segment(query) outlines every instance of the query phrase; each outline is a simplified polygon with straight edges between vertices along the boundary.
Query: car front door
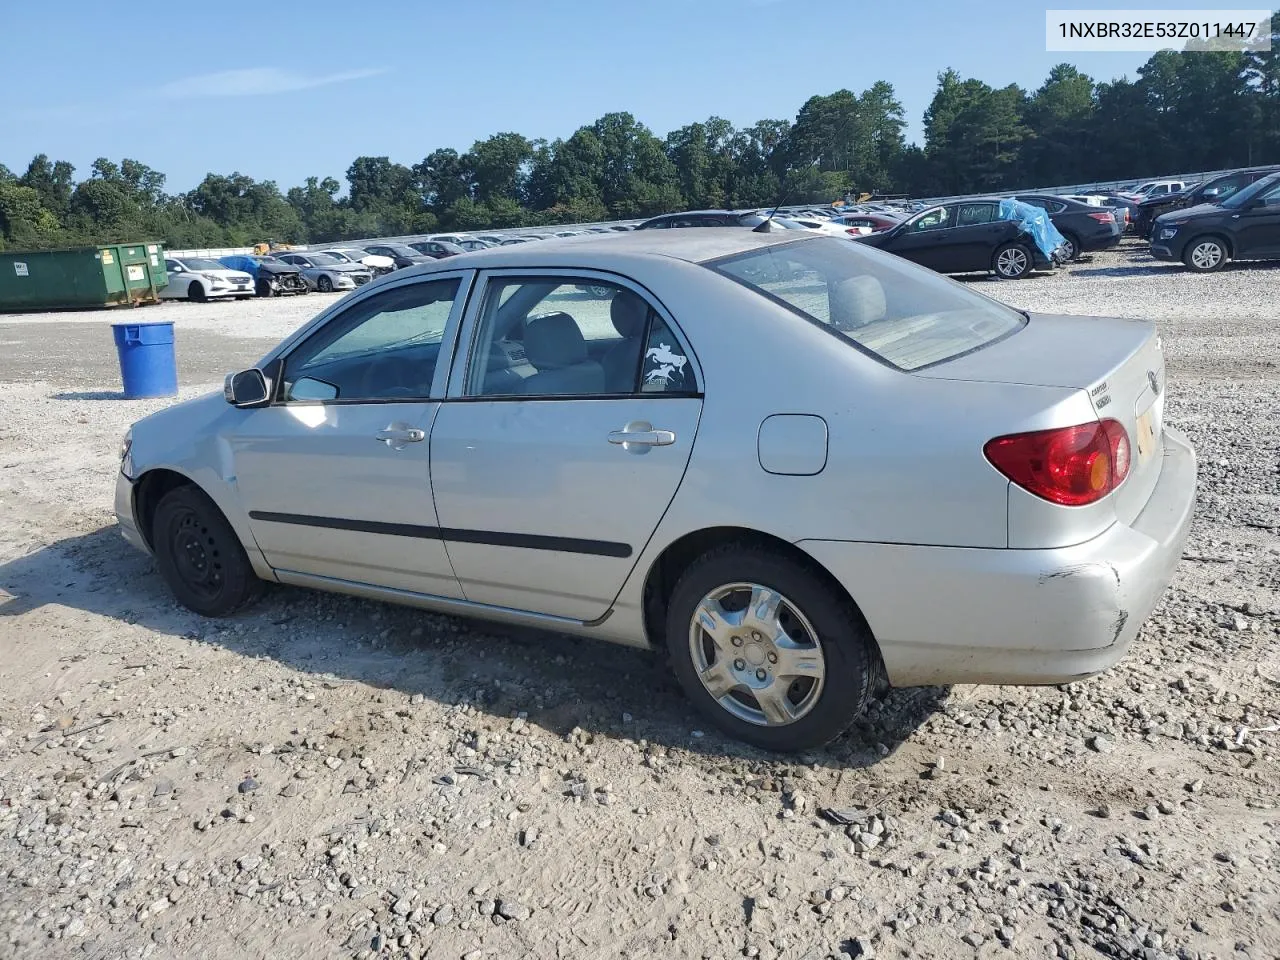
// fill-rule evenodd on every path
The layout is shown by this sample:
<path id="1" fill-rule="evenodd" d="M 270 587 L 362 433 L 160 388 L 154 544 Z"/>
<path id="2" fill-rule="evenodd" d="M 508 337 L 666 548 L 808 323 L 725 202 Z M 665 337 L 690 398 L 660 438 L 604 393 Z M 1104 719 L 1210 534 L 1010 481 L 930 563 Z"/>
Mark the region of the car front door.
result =
<path id="1" fill-rule="evenodd" d="M 1241 258 L 1255 257 L 1262 258 L 1280 257 L 1280 182 L 1258 195 L 1247 208 L 1234 211 L 1228 223 L 1233 235 L 1234 255 Z"/>
<path id="2" fill-rule="evenodd" d="M 269 406 L 237 412 L 243 419 L 227 433 L 234 475 L 255 539 L 267 560 L 285 581 L 323 586 L 325 581 L 352 582 L 456 599 L 461 595 L 442 541 L 431 492 L 428 434 L 448 377 L 447 369 L 471 274 L 466 272 L 405 282 L 357 300 L 336 313 L 274 364 L 274 398 Z"/>
<path id="3" fill-rule="evenodd" d="M 446 547 L 467 601 L 581 621 L 605 615 L 676 493 L 690 456 L 702 405 L 695 359 L 671 320 L 645 291 L 612 275 L 573 271 L 506 271 L 490 271 L 471 300 L 445 402 L 436 416 L 431 435 L 432 485 Z"/>
<path id="4" fill-rule="evenodd" d="M 954 223 L 954 208 L 940 207 L 925 212 L 903 226 L 895 236 L 886 239 L 881 245 L 884 249 L 928 268 L 945 272 L 946 254 L 946 235 Z"/>

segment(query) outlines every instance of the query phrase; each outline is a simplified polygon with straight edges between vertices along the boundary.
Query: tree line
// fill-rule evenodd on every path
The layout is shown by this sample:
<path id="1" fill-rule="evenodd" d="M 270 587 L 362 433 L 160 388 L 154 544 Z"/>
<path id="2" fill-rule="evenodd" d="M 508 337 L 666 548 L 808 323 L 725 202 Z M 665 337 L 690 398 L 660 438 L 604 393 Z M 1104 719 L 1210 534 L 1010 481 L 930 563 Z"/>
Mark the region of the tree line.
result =
<path id="1" fill-rule="evenodd" d="M 934 196 L 1280 163 L 1280 16 L 1277 12 L 1273 52 L 1155 53 L 1132 79 L 1096 82 L 1069 64 L 1056 65 L 1040 88 L 1029 92 L 1013 84 L 998 88 L 946 69 L 925 114 L 923 145 L 905 142 L 905 113 L 890 84 L 878 81 L 859 94 L 846 89 L 808 99 L 793 119 L 764 119 L 742 129 L 719 117 L 683 126 L 661 138 L 627 112 L 608 113 L 564 139 L 545 141 L 506 131 L 476 142 L 464 153 L 441 147 L 411 166 L 384 157 L 358 156 L 346 171 L 346 191 L 335 177 L 312 177 L 289 189 L 239 173 L 209 174 L 189 193 L 165 193 L 165 175 L 134 159 L 94 161 L 88 178 L 77 180 L 74 165 L 39 154 L 20 175 L 0 165 L 0 249 L 42 248 L 133 239 L 160 239 L 173 248 L 243 245 L 267 239 L 300 242 L 634 218 L 677 209 L 773 205 L 785 194 L 790 202 L 827 202 L 864 191 Z"/>

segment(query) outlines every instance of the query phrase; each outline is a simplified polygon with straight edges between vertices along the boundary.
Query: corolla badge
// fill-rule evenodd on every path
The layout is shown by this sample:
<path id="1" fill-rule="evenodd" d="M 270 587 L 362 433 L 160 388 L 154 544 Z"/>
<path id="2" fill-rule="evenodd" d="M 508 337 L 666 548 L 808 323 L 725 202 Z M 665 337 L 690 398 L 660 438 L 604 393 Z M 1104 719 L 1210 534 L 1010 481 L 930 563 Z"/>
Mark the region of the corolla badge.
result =
<path id="1" fill-rule="evenodd" d="M 1160 392 L 1160 385 L 1157 373 L 1153 370 L 1147 370 L 1147 377 L 1154 394 L 1158 396 Z"/>

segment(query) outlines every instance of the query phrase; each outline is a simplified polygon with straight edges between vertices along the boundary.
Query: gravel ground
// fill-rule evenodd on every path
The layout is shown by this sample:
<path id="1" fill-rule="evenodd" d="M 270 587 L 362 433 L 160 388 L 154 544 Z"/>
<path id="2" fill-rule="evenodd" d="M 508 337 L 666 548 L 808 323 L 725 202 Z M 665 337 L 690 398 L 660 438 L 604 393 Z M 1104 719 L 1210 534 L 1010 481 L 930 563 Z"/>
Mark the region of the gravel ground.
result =
<path id="1" fill-rule="evenodd" d="M 207 621 L 176 607 L 148 559 L 131 551 L 113 529 L 110 506 L 119 434 L 161 401 L 122 401 L 103 315 L 0 319 L 0 496 L 6 520 L 0 556 L 0 956 L 201 957 L 704 958 L 996 957 L 1273 958 L 1280 956 L 1280 650 L 1280 333 L 1280 269 L 1251 267 L 1194 277 L 1125 248 L 1047 277 L 977 286 L 1019 307 L 1073 314 L 1112 313 L 1160 320 L 1170 362 L 1168 418 L 1192 435 L 1202 461 L 1201 495 L 1193 531 L 1175 581 L 1124 663 L 1103 677 L 1061 688 L 928 688 L 891 692 L 850 735 L 809 756 L 778 760 L 702 731 L 658 656 L 285 588 L 230 621 Z M 206 390 L 319 308 L 315 296 L 294 300 L 149 308 L 146 317 L 176 316 L 184 383 Z"/>

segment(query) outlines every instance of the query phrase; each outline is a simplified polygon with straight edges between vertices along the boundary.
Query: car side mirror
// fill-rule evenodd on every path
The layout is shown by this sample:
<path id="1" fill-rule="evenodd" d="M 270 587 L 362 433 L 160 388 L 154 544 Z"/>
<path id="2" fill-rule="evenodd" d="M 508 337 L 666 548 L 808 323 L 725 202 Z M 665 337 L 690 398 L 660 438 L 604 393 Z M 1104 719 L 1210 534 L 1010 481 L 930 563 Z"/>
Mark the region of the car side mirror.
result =
<path id="1" fill-rule="evenodd" d="M 228 375 L 224 382 L 224 397 L 228 403 L 239 408 L 252 408 L 266 405 L 269 401 L 270 395 L 269 381 L 264 373 L 256 367 Z"/>

